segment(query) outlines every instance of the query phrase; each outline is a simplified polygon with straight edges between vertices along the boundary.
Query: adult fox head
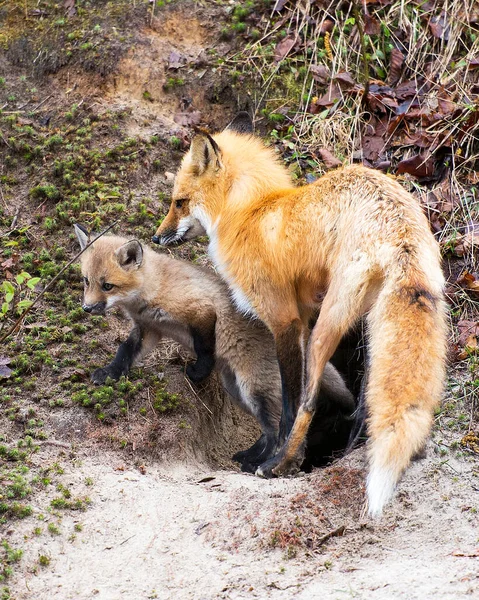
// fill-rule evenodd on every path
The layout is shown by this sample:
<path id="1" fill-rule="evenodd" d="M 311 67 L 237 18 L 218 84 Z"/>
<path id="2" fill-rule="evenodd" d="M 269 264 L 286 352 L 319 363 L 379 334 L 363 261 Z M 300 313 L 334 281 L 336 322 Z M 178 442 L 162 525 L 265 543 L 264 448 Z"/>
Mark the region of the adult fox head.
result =
<path id="1" fill-rule="evenodd" d="M 143 259 L 143 249 L 139 241 L 135 240 L 127 241 L 123 238 L 115 236 L 102 236 L 89 247 L 81 256 L 81 267 L 84 283 L 84 297 L 82 306 L 85 311 L 95 315 L 104 315 L 106 310 L 118 304 L 124 304 L 136 297 L 142 286 L 144 278 Z M 81 225 L 74 225 L 75 232 L 81 248 L 84 249 L 91 240 L 87 232 Z"/>
<path id="2" fill-rule="evenodd" d="M 205 233 L 209 234 L 225 202 L 241 202 L 248 198 L 250 185 L 257 187 L 267 186 L 271 179 L 277 184 L 288 188 L 291 184 L 287 171 L 277 163 L 271 150 L 265 148 L 259 139 L 252 136 L 253 126 L 251 119 L 245 111 L 237 115 L 224 131 L 213 136 L 205 133 L 198 134 L 193 138 L 190 149 L 184 158 L 175 179 L 170 209 L 153 238 L 153 242 L 165 245 L 178 245 Z"/>

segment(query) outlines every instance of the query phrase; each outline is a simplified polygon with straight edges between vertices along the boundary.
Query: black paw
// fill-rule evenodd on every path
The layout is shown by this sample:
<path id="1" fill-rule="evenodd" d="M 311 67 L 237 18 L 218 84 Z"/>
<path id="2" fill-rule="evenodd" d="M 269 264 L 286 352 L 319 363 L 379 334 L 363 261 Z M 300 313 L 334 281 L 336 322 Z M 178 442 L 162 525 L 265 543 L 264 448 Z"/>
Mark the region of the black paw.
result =
<path id="1" fill-rule="evenodd" d="M 189 379 L 194 383 L 199 383 L 208 377 L 211 372 L 211 369 L 202 367 L 201 364 L 198 368 L 198 365 L 194 363 L 189 363 L 186 368 L 186 373 Z"/>
<path id="2" fill-rule="evenodd" d="M 108 378 L 115 379 L 113 380 L 117 380 L 121 377 L 112 372 L 107 366 L 103 368 L 99 368 L 94 371 L 91 376 L 91 380 L 94 384 L 99 385 L 103 385 Z"/>
<path id="3" fill-rule="evenodd" d="M 304 459 L 304 452 L 300 452 L 298 456 L 286 457 L 286 454 L 282 449 L 278 454 L 260 465 L 259 466 L 256 471 L 256 475 L 265 478 L 270 478 L 282 476 L 293 475 L 299 472 L 301 468 L 301 465 Z"/>

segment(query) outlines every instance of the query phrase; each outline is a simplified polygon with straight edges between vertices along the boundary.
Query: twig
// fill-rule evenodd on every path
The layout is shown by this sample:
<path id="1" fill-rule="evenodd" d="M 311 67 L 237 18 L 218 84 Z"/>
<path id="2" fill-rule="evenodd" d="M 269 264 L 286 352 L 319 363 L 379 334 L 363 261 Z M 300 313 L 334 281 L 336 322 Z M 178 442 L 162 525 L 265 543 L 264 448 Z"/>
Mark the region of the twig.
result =
<path id="1" fill-rule="evenodd" d="M 45 440 L 40 443 L 41 446 L 48 445 L 55 446 L 67 449 L 71 449 L 71 445 L 66 443 L 54 440 Z"/>
<path id="2" fill-rule="evenodd" d="M 33 308 L 43 296 L 53 285 L 70 265 L 74 263 L 99 237 L 101 237 L 116 225 L 119 221 L 119 219 L 109 226 L 94 239 L 91 241 L 67 263 L 59 272 L 45 287 L 36 297 L 32 303 L 22 314 L 7 332 L 0 337 L 0 344 L 4 342 L 21 324 L 25 317 Z"/>
<path id="3" fill-rule="evenodd" d="M 3 134 L 4 133 L 0 132 L 0 136 L 3 141 L 7 147 L 11 148 L 10 144 L 7 141 L 3 135 Z"/>
<path id="4" fill-rule="evenodd" d="M 369 71 L 369 62 L 367 58 L 366 47 L 364 39 L 364 30 L 357 5 L 355 1 L 353 4 L 353 11 L 360 40 L 361 52 L 363 63 L 364 89 L 362 96 L 362 102 L 363 106 L 367 105 L 368 101 L 370 72 Z"/>
<path id="5" fill-rule="evenodd" d="M 321 545 L 326 542 L 326 541 L 332 537 L 342 536 L 344 533 L 346 528 L 345 525 L 342 525 L 337 528 L 327 533 L 321 537 L 317 540 L 317 545 Z"/>
<path id="6" fill-rule="evenodd" d="M 31 112 L 36 112 L 37 109 L 41 106 L 53 96 L 53 94 L 52 94 L 48 96 L 35 107 L 33 108 Z"/>

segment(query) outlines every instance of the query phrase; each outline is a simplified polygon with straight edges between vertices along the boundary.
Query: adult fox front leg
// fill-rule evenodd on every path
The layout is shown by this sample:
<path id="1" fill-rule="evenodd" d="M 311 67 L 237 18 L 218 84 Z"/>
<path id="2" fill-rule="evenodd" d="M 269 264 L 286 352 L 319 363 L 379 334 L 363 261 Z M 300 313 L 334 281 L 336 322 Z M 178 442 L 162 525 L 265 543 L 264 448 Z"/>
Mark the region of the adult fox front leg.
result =
<path id="1" fill-rule="evenodd" d="M 210 256 L 226 282 L 239 309 L 263 319 L 275 336 L 283 383 L 283 434 L 289 429 L 289 410 L 294 414 L 298 390 L 303 387 L 301 403 L 292 431 L 278 455 L 260 467 L 259 472 L 283 474 L 295 469 L 301 456 L 308 427 L 314 413 L 323 369 L 342 335 L 361 317 L 367 315 L 370 368 L 366 389 L 369 442 L 369 469 L 367 489 L 370 514 L 379 515 L 392 495 L 399 478 L 413 456 L 425 442 L 443 386 L 446 342 L 445 309 L 439 248 L 418 202 L 396 181 L 379 172 L 355 164 L 329 172 L 312 184 L 295 188 L 286 169 L 278 161 L 272 150 L 246 131 L 244 113 L 224 131 L 214 136 L 197 134 L 176 175 L 171 208 L 153 240 L 174 245 L 206 233 L 210 236 Z M 308 343 L 306 362 L 302 355 L 305 315 L 311 309 L 322 310 Z M 302 387 L 302 368 L 306 363 L 305 381 Z M 287 344 L 298 356 L 291 356 Z"/>

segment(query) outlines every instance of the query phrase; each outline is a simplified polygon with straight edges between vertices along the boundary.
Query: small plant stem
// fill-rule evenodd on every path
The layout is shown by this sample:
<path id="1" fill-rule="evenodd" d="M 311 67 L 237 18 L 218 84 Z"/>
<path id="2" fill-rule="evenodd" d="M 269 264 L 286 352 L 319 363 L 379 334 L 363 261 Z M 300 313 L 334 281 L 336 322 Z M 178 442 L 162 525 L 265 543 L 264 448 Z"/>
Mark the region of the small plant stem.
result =
<path id="1" fill-rule="evenodd" d="M 353 12 L 357 27 L 360 40 L 361 51 L 363 64 L 364 92 L 363 90 L 361 103 L 366 106 L 368 102 L 370 72 L 369 69 L 369 62 L 366 55 L 366 47 L 364 37 L 364 30 L 362 22 L 360 16 L 360 12 L 358 6 L 355 1 L 353 4 Z M 365 11 L 367 10 L 365 6 Z"/>

